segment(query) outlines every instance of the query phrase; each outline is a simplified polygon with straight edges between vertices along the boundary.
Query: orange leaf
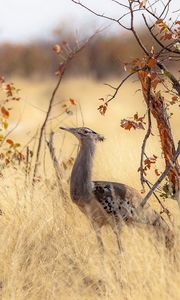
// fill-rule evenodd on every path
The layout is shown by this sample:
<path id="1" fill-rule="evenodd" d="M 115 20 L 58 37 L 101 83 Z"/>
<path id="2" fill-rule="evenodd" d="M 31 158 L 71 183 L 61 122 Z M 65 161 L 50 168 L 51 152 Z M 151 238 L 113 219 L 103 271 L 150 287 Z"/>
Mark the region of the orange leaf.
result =
<path id="1" fill-rule="evenodd" d="M 172 99 L 173 102 L 175 102 L 179 99 L 178 98 L 177 96 L 173 96 Z"/>
<path id="2" fill-rule="evenodd" d="M 70 98 L 69 100 L 72 105 L 76 105 L 76 101 L 74 99 Z"/>
<path id="3" fill-rule="evenodd" d="M 14 144 L 13 140 L 9 139 L 7 139 L 6 142 L 7 143 L 11 145 L 15 145 Z"/>
<path id="4" fill-rule="evenodd" d="M 155 174 L 158 176 L 160 176 L 160 172 L 159 174 L 158 169 L 155 169 Z"/>
<path id="5" fill-rule="evenodd" d="M 9 113 L 6 109 L 5 107 L 1 107 L 1 112 L 3 116 L 3 117 L 7 119 L 9 117 Z"/>
<path id="6" fill-rule="evenodd" d="M 155 58 L 151 57 L 151 59 L 150 57 L 147 64 L 148 66 L 149 67 L 151 68 L 155 66 L 157 62 Z"/>

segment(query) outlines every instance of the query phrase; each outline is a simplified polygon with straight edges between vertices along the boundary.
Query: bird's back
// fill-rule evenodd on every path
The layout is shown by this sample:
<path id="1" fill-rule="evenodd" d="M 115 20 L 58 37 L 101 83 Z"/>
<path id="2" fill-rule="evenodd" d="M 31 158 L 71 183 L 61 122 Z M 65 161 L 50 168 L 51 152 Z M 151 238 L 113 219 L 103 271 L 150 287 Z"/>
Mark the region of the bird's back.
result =
<path id="1" fill-rule="evenodd" d="M 118 219 L 120 219 L 128 223 L 134 222 L 161 226 L 166 227 L 167 225 L 163 219 L 156 211 L 152 209 L 148 202 L 143 209 L 137 209 L 142 201 L 142 197 L 141 196 L 136 189 L 124 184 L 115 182 L 97 181 L 93 181 L 93 192 L 95 196 L 95 202 L 96 200 L 109 217 L 113 215 Z"/>
<path id="2" fill-rule="evenodd" d="M 93 184 L 93 192 L 97 201 L 98 201 L 104 210 L 105 210 L 108 215 L 112 215 L 122 217 L 123 220 L 128 221 L 129 221 L 134 218 L 135 211 L 135 207 L 136 209 L 140 203 L 142 199 L 141 195 L 133 188 L 121 183 L 114 182 L 98 181 L 94 181 Z"/>

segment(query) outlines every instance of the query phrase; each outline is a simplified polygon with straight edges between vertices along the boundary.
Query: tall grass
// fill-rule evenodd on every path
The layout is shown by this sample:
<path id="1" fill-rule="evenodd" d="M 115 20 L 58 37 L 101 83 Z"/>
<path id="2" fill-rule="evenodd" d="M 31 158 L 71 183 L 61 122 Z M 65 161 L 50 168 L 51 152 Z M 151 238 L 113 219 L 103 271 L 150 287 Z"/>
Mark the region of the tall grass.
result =
<path id="1" fill-rule="evenodd" d="M 109 299 L 161 299 L 165 300 L 172 299 L 180 299 L 179 283 L 180 279 L 180 258 L 179 249 L 180 245 L 179 230 L 175 225 L 176 237 L 176 243 L 172 252 L 168 252 L 163 243 L 156 238 L 147 228 L 129 227 L 124 226 L 121 233 L 121 238 L 124 250 L 123 254 L 119 253 L 115 238 L 110 228 L 105 228 L 102 233 L 105 246 L 105 253 L 103 257 L 100 256 L 95 235 L 89 221 L 69 199 L 67 183 L 63 182 L 64 190 L 67 195 L 62 199 L 55 180 L 45 181 L 37 184 L 32 199 L 30 188 L 24 186 L 23 174 L 16 175 L 11 172 L 3 181 L 0 188 L 1 197 L 0 204 L 3 213 L 0 220 L 0 266 L 1 270 L 0 275 L 2 299 Z"/>
<path id="2" fill-rule="evenodd" d="M 68 180 L 70 173 L 70 166 L 63 174 L 62 184 L 64 192 L 63 197 L 59 190 L 52 165 L 46 153 L 47 168 L 46 177 L 36 184 L 34 192 L 32 197 L 31 186 L 25 186 L 24 172 L 11 170 L 7 170 L 0 182 L 0 208 L 2 212 L 0 219 L 0 290 L 1 298 L 7 300 L 11 299 L 20 300 L 28 299 L 33 300 L 99 299 L 144 300 L 158 299 L 165 300 L 180 299 L 180 252 L 180 225 L 179 210 L 176 202 L 169 199 L 165 203 L 172 213 L 174 220 L 175 244 L 174 248 L 170 253 L 165 247 L 163 241 L 159 240 L 149 228 L 137 226 L 123 227 L 120 237 L 124 248 L 123 255 L 119 253 L 114 235 L 109 227 L 103 229 L 103 239 L 105 246 L 105 252 L 103 258 L 99 253 L 95 234 L 88 220 L 71 201 L 69 197 L 69 187 Z M 97 98 L 106 92 L 104 87 L 90 80 L 71 80 L 65 82 L 57 100 L 74 96 L 75 99 L 80 100 L 86 125 L 104 134 L 108 139 L 102 144 L 98 145 L 93 172 L 93 178 L 120 181 L 140 189 L 137 169 L 139 165 L 139 152 L 144 132 L 133 132 L 128 134 L 119 128 L 119 119 L 130 116 L 139 109 L 143 113 L 144 109 L 141 98 L 133 93 L 133 89 L 130 85 L 123 90 L 116 102 L 109 108 L 109 112 L 105 118 L 100 117 L 96 111 Z M 48 97 L 52 83 L 42 84 L 26 84 L 22 82 L 26 107 L 22 117 L 21 126 L 14 134 L 25 143 L 31 133 L 43 116 L 43 112 L 29 106 L 29 102 L 39 105 L 43 110 L 46 106 Z M 66 138 L 60 153 L 61 160 L 68 159 L 76 141 L 70 136 Z M 151 137 L 147 152 L 160 153 L 158 139 Z M 56 138 L 57 150 L 62 143 L 63 136 L 57 131 L 59 120 L 57 120 L 48 127 L 56 128 L 57 133 Z M 64 121 L 63 125 L 81 125 L 80 118 L 74 121 L 73 116 Z M 178 137 L 178 118 L 174 118 L 174 135 Z M 150 204 L 158 210 L 160 208 L 152 198 Z M 159 159 L 159 168 L 163 167 L 163 162 Z M 32 99 L 37 99 L 34 103 Z M 152 180 L 156 179 L 152 176 Z"/>

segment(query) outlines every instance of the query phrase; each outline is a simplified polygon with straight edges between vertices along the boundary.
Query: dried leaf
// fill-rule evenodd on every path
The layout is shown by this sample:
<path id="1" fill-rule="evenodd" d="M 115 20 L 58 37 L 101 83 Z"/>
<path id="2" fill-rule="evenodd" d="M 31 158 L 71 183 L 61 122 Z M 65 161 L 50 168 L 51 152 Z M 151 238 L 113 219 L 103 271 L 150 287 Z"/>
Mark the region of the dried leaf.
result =
<path id="1" fill-rule="evenodd" d="M 159 169 L 155 169 L 155 174 L 158 176 L 160 176 L 160 174 L 158 170 Z"/>
<path id="2" fill-rule="evenodd" d="M 8 111 L 5 107 L 1 107 L 1 112 L 3 116 L 3 118 L 7 119 L 9 116 L 9 112 Z"/>
<path id="3" fill-rule="evenodd" d="M 72 105 L 76 105 L 77 104 L 75 100 L 71 98 L 69 100 L 71 104 Z"/>
<path id="4" fill-rule="evenodd" d="M 103 104 L 105 105 L 100 105 L 98 108 L 99 111 L 101 115 L 105 115 L 107 108 L 107 104 Z"/>
<path id="5" fill-rule="evenodd" d="M 61 46 L 59 44 L 55 44 L 52 49 L 53 49 L 53 51 L 57 54 L 59 54 L 61 51 Z"/>
<path id="6" fill-rule="evenodd" d="M 9 139 L 7 139 L 6 142 L 7 143 L 11 145 L 15 145 L 14 144 L 13 140 Z"/>
<path id="7" fill-rule="evenodd" d="M 151 57 L 151 59 L 150 57 L 147 64 L 149 68 L 150 68 L 154 67 L 157 63 L 157 60 L 155 58 Z"/>

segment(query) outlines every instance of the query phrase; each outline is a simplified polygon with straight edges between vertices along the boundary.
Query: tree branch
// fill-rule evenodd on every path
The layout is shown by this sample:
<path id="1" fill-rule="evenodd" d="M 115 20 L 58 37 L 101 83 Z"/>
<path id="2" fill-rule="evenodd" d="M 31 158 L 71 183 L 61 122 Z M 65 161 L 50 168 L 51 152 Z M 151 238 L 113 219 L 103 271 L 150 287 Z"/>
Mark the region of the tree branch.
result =
<path id="1" fill-rule="evenodd" d="M 118 92 L 121 87 L 126 81 L 126 80 L 136 73 L 138 70 L 137 71 L 129 74 L 123 79 L 117 87 L 114 87 L 108 84 L 105 85 L 107 85 L 111 87 L 111 88 L 115 90 L 114 94 L 104 103 L 107 104 L 115 98 Z"/>
<path id="2" fill-rule="evenodd" d="M 180 84 L 179 82 L 173 74 L 168 70 L 164 64 L 158 61 L 157 64 L 158 66 L 165 74 L 171 81 L 174 89 L 177 91 L 178 95 L 180 95 Z"/>
<path id="3" fill-rule="evenodd" d="M 144 170 L 143 163 L 145 150 L 147 141 L 151 133 L 152 122 L 151 119 L 151 93 L 150 95 L 151 89 L 151 77 L 149 76 L 147 76 L 147 102 L 146 100 L 147 106 L 148 122 L 148 126 L 147 131 L 144 138 L 141 148 L 141 152 L 140 167 L 140 178 L 141 184 L 144 190 L 144 182 L 148 181 L 144 178 Z"/>
<path id="4" fill-rule="evenodd" d="M 162 181 L 165 178 L 169 171 L 173 166 L 177 159 L 180 154 L 180 141 L 178 141 L 178 146 L 176 151 L 172 159 L 166 167 L 162 174 L 161 175 L 158 179 L 154 184 L 148 193 L 145 197 L 140 204 L 141 207 L 144 207 L 148 200 L 152 195 L 153 193 Z"/>
<path id="5" fill-rule="evenodd" d="M 149 52 L 148 51 L 142 42 L 136 31 L 134 27 L 134 14 L 132 4 L 133 6 L 133 2 L 130 1 L 129 4 L 130 13 L 131 17 L 131 30 L 137 42 L 143 51 L 147 56 L 149 56 Z"/>
<path id="6" fill-rule="evenodd" d="M 103 14 L 101 14 L 93 10 L 82 3 L 78 0 L 70 0 L 73 2 L 78 5 L 79 5 L 87 10 L 93 14 L 97 16 L 108 20 L 113 21 L 117 23 L 122 27 L 127 30 L 129 30 L 131 29 L 121 23 L 119 20 L 120 19 L 116 19 L 112 17 L 107 16 Z"/>
<path id="7" fill-rule="evenodd" d="M 51 131 L 49 139 L 50 140 L 45 142 L 47 143 L 50 153 L 51 157 L 53 163 L 57 178 L 59 183 L 61 183 L 62 178 L 62 174 L 58 160 L 55 153 L 54 140 L 53 142 L 54 133 L 55 132 Z"/>
<path id="8" fill-rule="evenodd" d="M 168 51 L 168 52 L 180 54 L 180 52 L 177 50 L 173 50 L 162 44 L 160 41 L 153 32 L 152 29 L 147 22 L 147 20 L 144 14 L 142 14 L 145 24 L 149 31 L 151 35 L 154 39 L 163 49 Z M 158 56 L 160 55 L 156 55 L 156 57 Z"/>

